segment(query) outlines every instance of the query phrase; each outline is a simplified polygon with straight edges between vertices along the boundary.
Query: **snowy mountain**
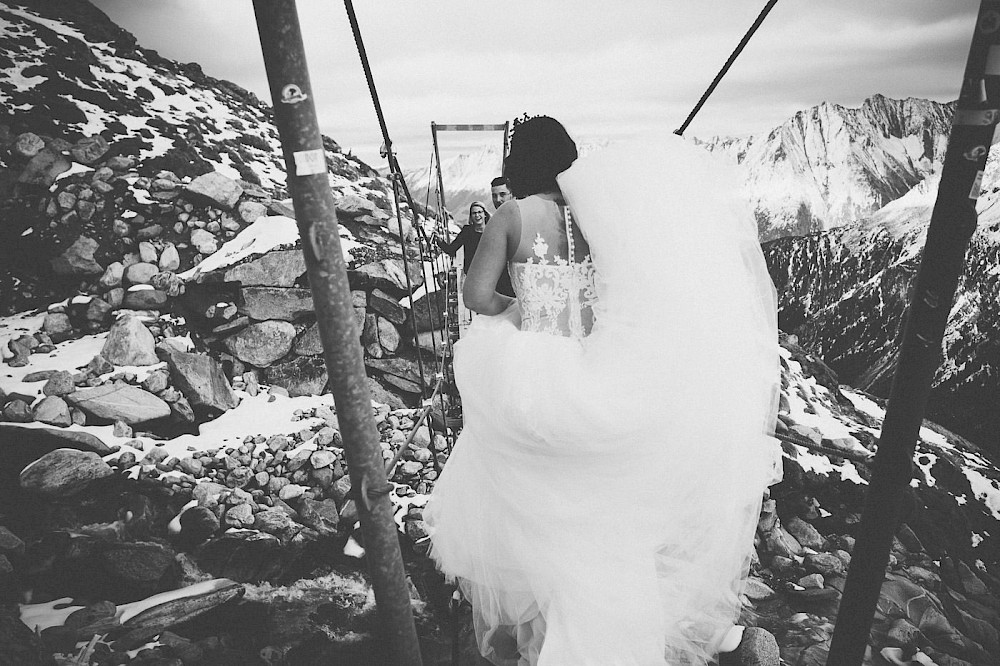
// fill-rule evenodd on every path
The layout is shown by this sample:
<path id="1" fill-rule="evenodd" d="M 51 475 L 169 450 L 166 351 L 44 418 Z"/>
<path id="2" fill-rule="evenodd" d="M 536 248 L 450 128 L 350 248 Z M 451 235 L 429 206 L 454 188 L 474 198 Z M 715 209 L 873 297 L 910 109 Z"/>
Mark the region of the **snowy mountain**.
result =
<path id="1" fill-rule="evenodd" d="M 457 223 L 462 226 L 467 222 L 469 205 L 476 200 L 486 204 L 488 210 L 493 210 L 490 194 L 490 182 L 502 173 L 503 139 L 498 135 L 496 141 L 485 143 L 478 148 L 442 159 L 442 179 L 444 184 L 447 209 Z M 422 205 L 427 199 L 429 187 L 431 198 L 428 205 L 434 207 L 438 190 L 437 171 L 429 167 L 403 172 L 417 206 Z M 607 141 L 578 142 L 578 151 L 583 155 L 602 146 L 607 145 Z"/>
<path id="2" fill-rule="evenodd" d="M 503 139 L 501 133 L 496 133 L 496 139 L 470 152 L 465 152 L 442 159 L 441 167 L 447 209 L 459 225 L 464 225 L 468 219 L 468 208 L 474 200 L 486 204 L 488 210 L 493 210 L 490 194 L 490 182 L 502 173 L 503 149 Z M 429 206 L 437 207 L 436 198 L 438 194 L 437 171 L 430 166 L 405 172 L 404 176 L 415 202 L 421 204 L 427 201 Z"/>
<path id="3" fill-rule="evenodd" d="M 739 165 L 755 208 L 762 242 L 785 236 L 797 236 L 841 226 L 871 214 L 901 196 L 941 166 L 954 105 L 918 99 L 895 100 L 875 94 L 856 109 L 825 103 L 802 111 L 764 135 L 693 139 L 710 151 L 719 153 Z M 502 142 L 498 140 L 473 151 L 446 158 L 441 162 L 448 208 L 459 222 L 465 222 L 469 204 L 475 200 L 489 201 L 489 182 L 500 173 Z M 424 202 L 429 182 L 432 194 L 437 194 L 436 173 L 426 168 L 406 171 L 406 179 L 417 201 Z M 580 145 L 581 154 L 602 144 L 593 142 Z"/>
<path id="4" fill-rule="evenodd" d="M 56 182 L 70 176 L 71 161 L 84 171 L 97 157 L 71 150 L 79 140 L 102 146 L 101 160 L 114 159 L 125 175 L 122 186 L 140 179 L 159 180 L 161 172 L 170 172 L 182 182 L 215 171 L 262 197 L 284 198 L 284 162 L 270 107 L 237 85 L 205 75 L 197 64 L 171 61 L 137 44 L 135 38 L 86 1 L 4 2 L 0 7 L 0 312 L 11 312 L 36 304 L 35 295 L 64 296 L 66 288 L 46 270 L 50 260 L 84 232 L 99 242 L 103 251 L 132 241 L 112 233 L 116 208 L 106 198 L 120 198 L 125 191 L 100 185 L 98 194 L 52 222 L 42 202 Z M 359 159 L 344 153 L 333 139 L 323 138 L 331 186 L 337 196 L 360 196 L 370 201 L 387 216 L 393 215 L 389 184 Z M 145 197 L 165 208 L 172 194 L 147 191 Z M 220 242 L 231 238 L 236 229 L 222 231 Z M 181 243 L 188 238 L 162 238 Z"/>
<path id="5" fill-rule="evenodd" d="M 796 236 L 837 227 L 869 215 L 903 195 L 941 165 L 954 106 L 918 99 L 894 100 L 875 94 L 856 109 L 824 103 L 799 113 L 764 136 L 737 138 L 715 138 L 701 143 L 710 151 L 723 153 L 741 166 L 755 209 L 762 241 L 785 236 Z"/>
<path id="6" fill-rule="evenodd" d="M 763 245 L 769 268 L 779 292 L 779 321 L 783 330 L 797 334 L 801 343 L 817 352 L 839 373 L 841 381 L 887 397 L 898 347 L 897 340 L 911 284 L 916 275 L 936 195 L 938 179 L 935 174 L 903 196 L 859 222 L 828 231 L 795 238 L 783 238 Z M 958 288 L 944 340 L 944 361 L 935 378 L 927 417 L 935 420 L 1000 454 L 1000 412 L 996 409 L 1000 371 L 1000 156 L 994 151 L 988 162 L 978 206 L 979 222 L 967 256 L 967 268 Z"/>

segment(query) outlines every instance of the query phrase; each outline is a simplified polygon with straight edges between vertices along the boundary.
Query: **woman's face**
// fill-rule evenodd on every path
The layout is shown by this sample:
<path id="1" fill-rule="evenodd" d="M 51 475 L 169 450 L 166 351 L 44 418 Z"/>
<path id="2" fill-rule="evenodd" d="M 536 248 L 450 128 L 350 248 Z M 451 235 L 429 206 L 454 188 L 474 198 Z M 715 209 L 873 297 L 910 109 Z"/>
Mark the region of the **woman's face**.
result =
<path id="1" fill-rule="evenodd" d="M 470 222 L 476 231 L 482 232 L 484 230 L 486 222 L 486 212 L 484 208 L 480 206 L 473 206 L 470 211 Z"/>

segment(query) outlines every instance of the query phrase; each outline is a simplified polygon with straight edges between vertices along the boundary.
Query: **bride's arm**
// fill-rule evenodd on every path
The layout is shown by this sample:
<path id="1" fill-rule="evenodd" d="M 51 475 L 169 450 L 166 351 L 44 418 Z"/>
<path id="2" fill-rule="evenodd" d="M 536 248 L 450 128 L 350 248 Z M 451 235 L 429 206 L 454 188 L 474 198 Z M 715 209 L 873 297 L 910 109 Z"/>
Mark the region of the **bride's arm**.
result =
<path id="1" fill-rule="evenodd" d="M 463 289 L 463 297 L 466 307 L 480 314 L 493 315 L 505 311 L 514 299 L 496 292 L 496 287 L 508 259 L 508 246 L 513 221 L 510 207 L 502 206 L 490 220 L 483 233 L 465 281 Z"/>

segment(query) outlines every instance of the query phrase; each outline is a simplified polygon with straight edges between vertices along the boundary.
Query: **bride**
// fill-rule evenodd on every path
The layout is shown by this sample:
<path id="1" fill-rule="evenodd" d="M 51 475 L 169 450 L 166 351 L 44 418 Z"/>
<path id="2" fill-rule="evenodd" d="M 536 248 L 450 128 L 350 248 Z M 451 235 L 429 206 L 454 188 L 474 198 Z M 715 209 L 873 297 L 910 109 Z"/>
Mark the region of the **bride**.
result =
<path id="1" fill-rule="evenodd" d="M 762 495 L 780 474 L 780 450 L 771 435 L 779 383 L 775 297 L 749 212 L 719 163 L 678 137 L 611 146 L 581 159 L 561 123 L 537 116 L 515 126 L 504 171 L 516 200 L 503 204 L 486 228 L 463 291 L 467 305 L 480 313 L 455 349 L 455 374 L 463 399 L 465 426 L 425 513 L 432 530 L 432 555 L 446 576 L 456 579 L 472 605 L 476 633 L 482 655 L 499 666 L 707 664 L 741 643 L 739 596 L 748 571 Z M 514 299 L 495 292 L 498 277 L 508 265 L 515 290 Z"/>

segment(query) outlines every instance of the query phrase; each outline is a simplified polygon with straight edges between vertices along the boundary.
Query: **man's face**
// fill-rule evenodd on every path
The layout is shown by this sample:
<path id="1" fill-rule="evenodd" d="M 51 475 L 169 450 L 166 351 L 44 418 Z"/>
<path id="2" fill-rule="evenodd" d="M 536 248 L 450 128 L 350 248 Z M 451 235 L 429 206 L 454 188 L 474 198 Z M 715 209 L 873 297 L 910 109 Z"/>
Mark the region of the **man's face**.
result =
<path id="1" fill-rule="evenodd" d="M 491 192 L 492 202 L 495 208 L 499 208 L 504 203 L 512 198 L 510 191 L 506 185 L 498 185 L 491 188 Z"/>

